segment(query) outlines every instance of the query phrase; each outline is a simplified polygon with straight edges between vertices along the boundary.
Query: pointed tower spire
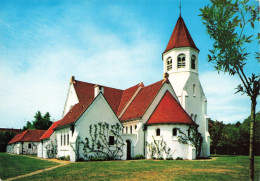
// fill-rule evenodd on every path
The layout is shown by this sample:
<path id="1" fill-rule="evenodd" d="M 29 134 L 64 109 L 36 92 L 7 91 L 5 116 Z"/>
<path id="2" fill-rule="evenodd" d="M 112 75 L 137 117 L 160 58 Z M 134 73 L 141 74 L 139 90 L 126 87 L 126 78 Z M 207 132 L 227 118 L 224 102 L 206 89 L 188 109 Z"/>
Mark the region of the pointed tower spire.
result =
<path id="1" fill-rule="evenodd" d="M 174 29 L 167 46 L 164 52 L 164 53 L 174 48 L 185 47 L 190 47 L 195 49 L 199 51 L 199 50 L 196 46 L 187 28 L 183 19 L 180 13 L 180 15 L 179 19 L 178 19 Z M 180 8 L 181 10 L 181 5 Z"/>

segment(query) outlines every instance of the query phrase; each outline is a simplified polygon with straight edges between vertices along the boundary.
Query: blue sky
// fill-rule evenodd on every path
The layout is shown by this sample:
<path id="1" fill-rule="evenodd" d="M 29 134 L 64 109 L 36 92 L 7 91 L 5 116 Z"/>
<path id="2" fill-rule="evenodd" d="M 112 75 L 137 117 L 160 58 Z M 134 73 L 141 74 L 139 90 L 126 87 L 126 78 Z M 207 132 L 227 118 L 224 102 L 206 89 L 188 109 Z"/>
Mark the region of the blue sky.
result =
<path id="1" fill-rule="evenodd" d="M 162 63 L 162 53 L 165 49 L 179 15 L 179 1 L 170 1 L 166 0 L 156 1 L 139 1 L 135 0 L 109 1 L 86 1 L 80 0 L 76 1 L 36 0 L 0 0 L 0 75 L 1 79 L 0 92 L 0 127 L 15 128 L 22 128 L 26 121 L 31 121 L 38 110 L 44 113 L 48 111 L 54 120 L 60 120 L 69 84 L 69 79 L 73 75 L 79 80 L 100 84 L 112 87 L 124 89 L 141 82 L 148 85 L 161 79 L 163 74 Z M 196 45 L 200 49 L 199 60 L 199 70 L 201 83 L 208 100 L 208 116 L 226 123 L 244 120 L 250 113 L 250 102 L 248 97 L 234 94 L 234 89 L 240 82 L 238 77 L 220 74 L 215 71 L 212 64 L 207 62 L 207 55 L 212 43 L 207 34 L 201 20 L 199 9 L 206 5 L 210 1 L 182 0 L 182 16 Z M 259 65 L 252 57 L 246 68 L 246 73 L 254 72 L 259 73 Z M 255 42 L 247 48 L 252 52 L 258 51 L 258 46 Z M 247 33 L 260 31 L 258 25 L 253 31 L 248 29 Z M 257 111 L 260 109 L 258 104 Z"/>

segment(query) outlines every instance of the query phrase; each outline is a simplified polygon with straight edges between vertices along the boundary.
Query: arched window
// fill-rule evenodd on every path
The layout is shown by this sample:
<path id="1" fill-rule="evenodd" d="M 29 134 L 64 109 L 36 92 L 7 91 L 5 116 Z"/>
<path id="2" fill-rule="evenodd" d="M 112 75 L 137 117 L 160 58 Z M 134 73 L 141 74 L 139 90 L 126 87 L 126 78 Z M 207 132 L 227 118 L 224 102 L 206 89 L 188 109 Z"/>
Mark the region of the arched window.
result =
<path id="1" fill-rule="evenodd" d="M 128 127 L 126 127 L 126 133 L 128 133 Z"/>
<path id="2" fill-rule="evenodd" d="M 167 70 L 171 70 L 172 68 L 172 58 L 170 57 L 168 58 L 167 59 Z"/>
<path id="3" fill-rule="evenodd" d="M 61 146 L 62 144 L 62 134 L 61 136 Z"/>
<path id="4" fill-rule="evenodd" d="M 137 130 L 137 125 L 135 125 L 135 130 Z"/>
<path id="5" fill-rule="evenodd" d="M 197 85 L 193 84 L 193 96 L 196 96 L 196 86 Z"/>
<path id="6" fill-rule="evenodd" d="M 130 126 L 130 134 L 132 134 L 132 126 Z"/>
<path id="7" fill-rule="evenodd" d="M 177 66 L 179 68 L 185 68 L 185 55 L 184 54 L 179 54 L 181 55 L 178 55 L 177 61 L 178 59 L 177 63 L 178 61 Z"/>
<path id="8" fill-rule="evenodd" d="M 177 136 L 177 128 L 173 128 L 172 134 L 174 135 L 172 136 Z"/>
<path id="9" fill-rule="evenodd" d="M 195 115 L 194 118 L 194 122 L 198 121 L 197 120 L 197 115 Z"/>
<path id="10" fill-rule="evenodd" d="M 196 62 L 195 64 L 196 60 L 196 56 L 194 55 L 192 55 L 191 60 L 191 68 L 194 69 L 196 68 Z"/>
<path id="11" fill-rule="evenodd" d="M 160 129 L 158 127 L 156 130 L 156 136 L 160 136 Z"/>
<path id="12" fill-rule="evenodd" d="M 28 149 L 31 149 L 31 143 L 28 144 Z"/>

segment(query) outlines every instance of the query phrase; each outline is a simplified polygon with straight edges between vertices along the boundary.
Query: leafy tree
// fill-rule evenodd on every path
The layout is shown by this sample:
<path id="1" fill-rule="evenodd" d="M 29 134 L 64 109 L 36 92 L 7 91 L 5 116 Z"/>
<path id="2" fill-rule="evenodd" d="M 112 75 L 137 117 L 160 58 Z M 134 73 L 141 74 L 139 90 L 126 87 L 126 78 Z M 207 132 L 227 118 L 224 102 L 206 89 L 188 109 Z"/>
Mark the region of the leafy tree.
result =
<path id="1" fill-rule="evenodd" d="M 0 131 L 0 150 L 1 152 L 5 152 L 6 151 L 6 147 L 9 141 L 11 141 L 11 140 L 17 133 L 13 131 Z"/>
<path id="2" fill-rule="evenodd" d="M 38 111 L 37 113 L 36 111 L 35 117 L 34 115 L 35 120 L 31 122 L 27 121 L 26 126 L 23 127 L 23 130 L 30 129 L 35 129 L 46 130 L 52 125 L 52 121 L 50 119 L 51 116 L 50 116 L 49 112 L 46 112 L 46 113 L 43 117 L 40 111 Z"/>
<path id="3" fill-rule="evenodd" d="M 237 91 L 250 97 L 251 103 L 250 128 L 250 179 L 254 181 L 254 140 L 255 118 L 255 112 L 257 101 L 257 97 L 259 96 L 260 82 L 260 76 L 253 73 L 250 77 L 245 74 L 244 67 L 249 56 L 250 52 L 245 47 L 246 43 L 251 43 L 253 35 L 247 35 L 244 29 L 250 25 L 253 29 L 256 22 L 259 18 L 259 6 L 256 4 L 249 4 L 249 0 L 211 0 L 211 4 L 206 6 L 202 9 L 200 9 L 203 23 L 206 27 L 208 35 L 214 39 L 213 48 L 208 56 L 209 61 L 215 63 L 215 70 L 220 71 L 227 72 L 231 75 L 238 75 L 242 83 L 237 87 Z M 259 52 L 256 52 L 256 57 L 259 62 Z M 254 36 L 259 39 L 260 38 L 260 34 Z"/>
<path id="4" fill-rule="evenodd" d="M 209 130 L 211 141 L 211 146 L 213 149 L 215 154 L 217 154 L 217 148 L 219 145 L 219 141 L 221 140 L 223 128 L 224 128 L 224 125 L 222 121 L 220 122 L 216 120 L 217 121 L 209 120 Z"/>

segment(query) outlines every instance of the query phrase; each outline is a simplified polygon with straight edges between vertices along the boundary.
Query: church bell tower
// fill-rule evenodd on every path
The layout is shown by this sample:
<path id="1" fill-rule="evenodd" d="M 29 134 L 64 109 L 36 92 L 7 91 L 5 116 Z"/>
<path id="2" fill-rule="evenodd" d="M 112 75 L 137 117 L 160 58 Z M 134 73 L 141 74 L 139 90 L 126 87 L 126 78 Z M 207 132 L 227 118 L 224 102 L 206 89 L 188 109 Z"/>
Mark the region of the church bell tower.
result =
<path id="1" fill-rule="evenodd" d="M 199 126 L 199 132 L 203 135 L 203 140 L 202 151 L 201 156 L 209 156 L 210 152 L 210 137 L 208 131 L 207 105 L 207 101 L 201 85 L 199 80 L 198 67 L 198 60 L 199 50 L 195 44 L 187 28 L 183 19 L 180 14 L 169 41 L 165 50 L 162 55 L 163 63 L 163 67 L 164 73 L 168 73 L 170 82 L 182 106 L 190 116 Z"/>

